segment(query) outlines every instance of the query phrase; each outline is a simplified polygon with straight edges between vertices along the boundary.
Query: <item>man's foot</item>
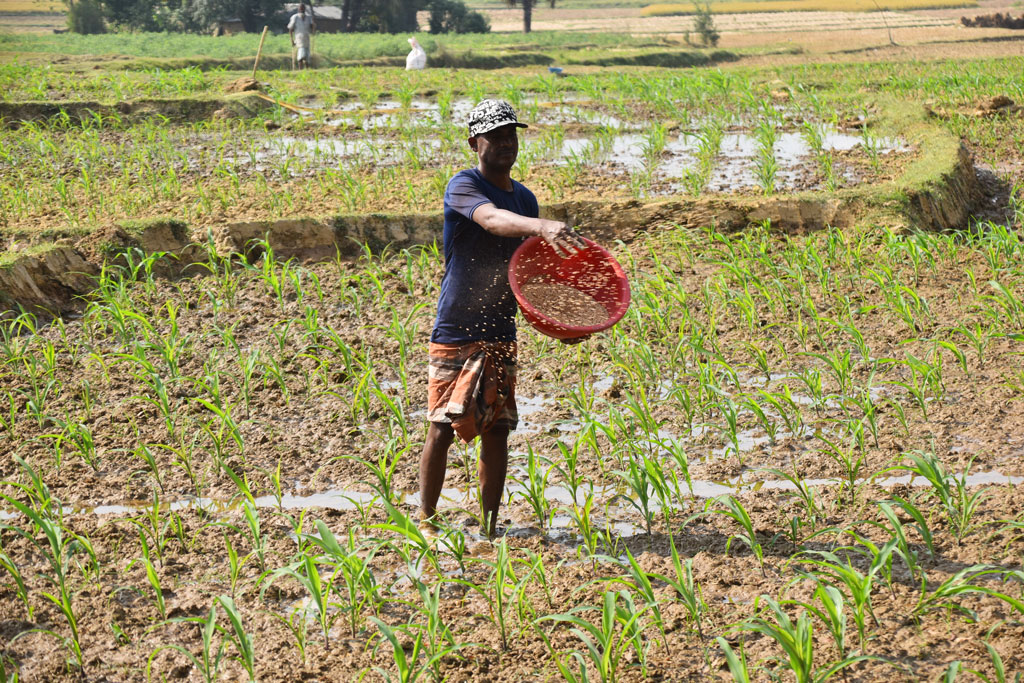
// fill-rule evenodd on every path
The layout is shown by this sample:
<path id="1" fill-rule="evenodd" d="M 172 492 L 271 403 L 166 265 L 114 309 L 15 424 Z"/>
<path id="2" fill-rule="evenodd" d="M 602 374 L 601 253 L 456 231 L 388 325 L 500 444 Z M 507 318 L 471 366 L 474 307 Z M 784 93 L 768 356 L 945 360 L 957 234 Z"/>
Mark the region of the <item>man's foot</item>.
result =
<path id="1" fill-rule="evenodd" d="M 467 554 L 474 557 L 493 557 L 495 553 L 496 547 L 494 541 L 489 539 L 472 542 L 467 548 Z"/>
<path id="2" fill-rule="evenodd" d="M 439 529 L 430 519 L 421 519 L 416 526 L 423 536 L 429 540 L 437 539 L 439 535 Z"/>

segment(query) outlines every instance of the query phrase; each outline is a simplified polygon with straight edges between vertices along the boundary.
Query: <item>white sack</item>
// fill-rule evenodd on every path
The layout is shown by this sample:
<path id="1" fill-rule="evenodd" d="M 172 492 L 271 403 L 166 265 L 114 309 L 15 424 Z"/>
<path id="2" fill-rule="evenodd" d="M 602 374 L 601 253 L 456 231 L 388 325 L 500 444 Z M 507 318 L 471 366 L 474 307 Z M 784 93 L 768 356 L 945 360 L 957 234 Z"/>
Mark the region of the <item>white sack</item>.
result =
<path id="1" fill-rule="evenodd" d="M 406 58 L 406 70 L 420 70 L 425 68 L 427 56 L 423 49 L 415 38 L 412 37 L 407 40 L 413 48 Z"/>

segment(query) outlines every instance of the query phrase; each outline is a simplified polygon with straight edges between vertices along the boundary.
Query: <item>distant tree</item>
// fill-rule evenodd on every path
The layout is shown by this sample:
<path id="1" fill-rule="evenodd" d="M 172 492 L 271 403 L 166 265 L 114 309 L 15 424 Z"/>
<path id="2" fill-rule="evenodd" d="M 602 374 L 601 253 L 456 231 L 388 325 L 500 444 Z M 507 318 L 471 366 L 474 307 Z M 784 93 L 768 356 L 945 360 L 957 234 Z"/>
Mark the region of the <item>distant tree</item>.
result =
<path id="1" fill-rule="evenodd" d="M 709 1 L 706 1 L 702 4 L 694 0 L 695 11 L 694 28 L 700 38 L 702 45 L 716 47 L 720 37 L 720 35 L 715 26 Z"/>
<path id="2" fill-rule="evenodd" d="M 373 32 L 394 33 L 415 32 L 418 28 L 416 14 L 425 4 L 424 0 L 364 0 L 365 7 L 361 25 L 355 29 Z"/>
<path id="3" fill-rule="evenodd" d="M 347 32 L 354 31 L 356 26 L 358 26 L 361 16 L 362 9 L 364 4 L 363 0 L 342 0 L 341 6 L 342 12 L 342 22 L 343 30 Z"/>
<path id="4" fill-rule="evenodd" d="M 428 27 L 431 33 L 485 33 L 490 31 L 490 25 L 485 16 L 478 12 L 469 10 L 462 0 L 430 0 L 427 7 L 429 11 Z"/>
<path id="5" fill-rule="evenodd" d="M 538 0 L 506 0 L 506 4 L 510 7 L 521 5 L 523 9 L 523 32 L 527 33 L 531 32 L 532 22 L 532 11 Z M 548 0 L 550 7 L 554 8 L 557 0 Z"/>
<path id="6" fill-rule="evenodd" d="M 75 33 L 84 34 L 98 34 L 106 31 L 102 8 L 96 0 L 67 0 L 68 9 L 67 22 L 69 30 Z"/>
<path id="7" fill-rule="evenodd" d="M 342 26 L 344 32 L 377 32 L 394 33 L 413 32 L 418 30 L 416 15 L 418 11 L 425 8 L 427 0 L 328 0 L 324 3 L 340 7 L 342 12 Z"/>
<path id="8" fill-rule="evenodd" d="M 276 30 L 283 29 L 287 18 L 282 10 L 286 0 L 64 0 L 70 4 L 95 3 L 102 9 L 102 17 L 111 28 L 144 31 L 177 31 L 205 33 L 221 21 L 234 18 L 241 21 L 246 31 L 257 32 L 267 25 Z M 313 3 L 306 0 L 308 4 L 333 4 L 342 8 L 342 30 L 349 31 L 404 33 L 418 30 L 417 11 L 426 8 L 427 0 L 331 0 Z"/>
<path id="9" fill-rule="evenodd" d="M 103 15 L 109 25 L 119 28 L 144 31 L 156 31 L 163 30 L 160 19 L 162 3 L 157 0 L 101 0 Z"/>
<path id="10" fill-rule="evenodd" d="M 489 33 L 491 29 L 490 23 L 485 15 L 477 11 L 470 10 L 461 21 L 457 32 L 462 33 Z"/>
<path id="11" fill-rule="evenodd" d="M 261 31 L 264 25 L 270 24 L 275 14 L 280 11 L 284 0 L 99 0 L 107 23 L 118 28 L 143 31 L 167 31 L 206 32 L 216 23 L 225 19 L 234 18 L 241 20 L 247 31 Z"/>

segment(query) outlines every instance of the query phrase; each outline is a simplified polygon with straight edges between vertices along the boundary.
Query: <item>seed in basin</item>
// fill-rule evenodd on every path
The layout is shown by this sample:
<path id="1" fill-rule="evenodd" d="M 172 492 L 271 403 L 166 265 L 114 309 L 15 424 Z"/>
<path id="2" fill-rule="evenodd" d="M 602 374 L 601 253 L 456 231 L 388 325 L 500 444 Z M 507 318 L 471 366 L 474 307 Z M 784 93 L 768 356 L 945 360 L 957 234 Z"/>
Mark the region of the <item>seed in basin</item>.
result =
<path id="1" fill-rule="evenodd" d="M 591 296 L 580 290 L 565 284 L 545 281 L 541 278 L 535 278 L 522 287 L 523 295 L 537 311 L 546 317 L 569 327 L 586 327 L 601 324 L 609 318 L 608 311 Z"/>

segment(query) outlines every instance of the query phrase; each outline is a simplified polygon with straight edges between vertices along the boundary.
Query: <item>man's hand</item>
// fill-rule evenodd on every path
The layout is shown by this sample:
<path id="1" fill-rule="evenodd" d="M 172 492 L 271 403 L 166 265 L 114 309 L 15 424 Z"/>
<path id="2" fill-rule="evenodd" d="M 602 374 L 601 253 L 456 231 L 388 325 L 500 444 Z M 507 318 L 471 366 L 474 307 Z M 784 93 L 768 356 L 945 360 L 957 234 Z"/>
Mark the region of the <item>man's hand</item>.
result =
<path id="1" fill-rule="evenodd" d="M 539 233 L 555 250 L 563 258 L 573 255 L 587 246 L 582 238 L 570 227 L 564 222 L 542 219 L 542 225 Z"/>

